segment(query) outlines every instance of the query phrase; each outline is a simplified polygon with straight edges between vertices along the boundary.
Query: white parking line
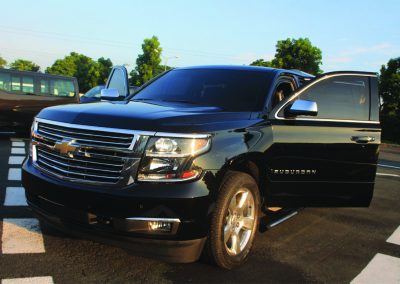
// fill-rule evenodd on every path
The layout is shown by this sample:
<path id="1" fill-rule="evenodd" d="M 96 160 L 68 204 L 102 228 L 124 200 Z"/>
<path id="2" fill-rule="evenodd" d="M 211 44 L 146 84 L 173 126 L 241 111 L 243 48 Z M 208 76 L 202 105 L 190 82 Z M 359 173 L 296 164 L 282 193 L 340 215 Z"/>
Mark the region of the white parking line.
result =
<path id="1" fill-rule="evenodd" d="M 378 164 L 378 166 L 383 167 L 391 168 L 398 169 L 400 170 L 400 167 L 388 165 L 382 164 Z"/>
<path id="2" fill-rule="evenodd" d="M 18 165 L 22 164 L 22 163 L 25 158 L 25 156 L 10 156 L 8 162 L 9 165 Z"/>
<path id="3" fill-rule="evenodd" d="M 387 240 L 387 242 L 392 243 L 398 245 L 400 245 L 400 225 Z M 400 275 L 400 270 L 399 273 Z"/>
<path id="4" fill-rule="evenodd" d="M 45 249 L 42 235 L 40 230 L 39 221 L 33 218 L 19 219 L 15 219 L 7 218 L 3 220 L 2 248 L 2 254 L 9 254 L 44 253 Z"/>
<path id="5" fill-rule="evenodd" d="M 373 284 L 378 283 L 383 283 L 387 284 L 392 283 L 400 283 L 400 258 L 398 258 L 378 253 L 374 257 L 362 271 L 351 283 L 369 283 Z"/>
<path id="6" fill-rule="evenodd" d="M 10 168 L 8 174 L 8 180 L 13 180 L 17 181 L 21 180 L 21 169 L 19 168 Z"/>
<path id="7" fill-rule="evenodd" d="M 25 146 L 25 142 L 12 142 L 12 147 L 24 147 Z"/>
<path id="8" fill-rule="evenodd" d="M 11 150 L 11 154 L 25 154 L 25 148 L 12 148 Z"/>
<path id="9" fill-rule="evenodd" d="M 7 187 L 6 190 L 6 194 L 4 204 L 4 206 L 27 206 L 25 194 L 25 191 L 23 187 Z"/>
<path id="10" fill-rule="evenodd" d="M 396 177 L 400 177 L 400 175 L 392 174 L 380 173 L 376 173 L 377 176 L 387 176 Z"/>
<path id="11" fill-rule="evenodd" d="M 1 282 L 1 284 L 53 284 L 54 282 L 52 277 L 50 276 L 44 276 L 40 277 L 33 277 L 23 278 L 3 279 Z"/>

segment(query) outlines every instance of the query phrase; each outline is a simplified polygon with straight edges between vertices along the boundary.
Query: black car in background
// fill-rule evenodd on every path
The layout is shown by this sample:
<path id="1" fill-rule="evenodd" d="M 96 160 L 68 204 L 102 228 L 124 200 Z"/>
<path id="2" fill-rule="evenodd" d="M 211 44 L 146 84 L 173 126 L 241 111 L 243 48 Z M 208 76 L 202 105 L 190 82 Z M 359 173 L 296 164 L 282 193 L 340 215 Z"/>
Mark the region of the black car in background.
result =
<path id="1" fill-rule="evenodd" d="M 150 254 L 175 262 L 195 262 L 202 254 L 221 267 L 231 269 L 247 259 L 259 224 L 260 214 L 269 207 L 320 206 L 369 206 L 373 193 L 381 133 L 378 112 L 377 78 L 375 73 L 345 71 L 327 73 L 316 77 L 299 71 L 245 66 L 205 66 L 173 69 L 144 85 L 125 101 L 51 107 L 40 112 L 33 123 L 31 152 L 23 167 L 23 183 L 29 205 L 41 220 L 68 232 L 129 248 L 141 254 Z M 129 87 L 123 73 L 114 71 L 102 93 L 105 98 L 127 93 Z"/>
<path id="2" fill-rule="evenodd" d="M 15 132 L 28 133 L 35 115 L 45 107 L 66 104 L 72 104 L 79 103 L 79 93 L 77 79 L 72 77 L 53 75 L 37 72 L 21 71 L 9 69 L 0 69 L 0 132 Z"/>

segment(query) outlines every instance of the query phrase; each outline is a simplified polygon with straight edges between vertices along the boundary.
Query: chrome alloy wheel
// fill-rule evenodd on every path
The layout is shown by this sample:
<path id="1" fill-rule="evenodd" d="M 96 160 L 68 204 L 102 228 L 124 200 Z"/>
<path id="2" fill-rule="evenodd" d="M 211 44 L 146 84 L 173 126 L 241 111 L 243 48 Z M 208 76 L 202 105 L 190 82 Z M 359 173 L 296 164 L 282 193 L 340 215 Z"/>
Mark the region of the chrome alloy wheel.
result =
<path id="1" fill-rule="evenodd" d="M 254 231 L 255 215 L 255 203 L 254 198 L 250 190 L 246 188 L 240 188 L 231 199 L 226 214 L 224 228 L 224 241 L 226 250 L 229 255 L 235 256 L 241 253 L 249 242 L 253 229 Z"/>

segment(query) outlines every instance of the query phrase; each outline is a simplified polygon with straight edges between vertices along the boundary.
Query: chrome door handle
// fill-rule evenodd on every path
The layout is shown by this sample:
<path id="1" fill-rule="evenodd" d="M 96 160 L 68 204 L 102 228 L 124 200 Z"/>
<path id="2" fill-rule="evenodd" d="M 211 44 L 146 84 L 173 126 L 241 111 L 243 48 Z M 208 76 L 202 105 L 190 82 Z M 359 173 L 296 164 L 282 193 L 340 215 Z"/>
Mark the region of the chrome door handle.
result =
<path id="1" fill-rule="evenodd" d="M 367 143 L 375 141 L 375 138 L 370 136 L 353 136 L 352 135 L 351 140 L 356 142 L 357 143 Z"/>

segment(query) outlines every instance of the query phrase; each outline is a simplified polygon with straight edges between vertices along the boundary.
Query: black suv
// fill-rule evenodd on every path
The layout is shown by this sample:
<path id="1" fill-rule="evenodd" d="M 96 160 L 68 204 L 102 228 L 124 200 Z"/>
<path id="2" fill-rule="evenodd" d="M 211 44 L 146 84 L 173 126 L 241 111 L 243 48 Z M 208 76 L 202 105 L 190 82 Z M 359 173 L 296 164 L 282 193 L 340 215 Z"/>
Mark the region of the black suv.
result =
<path id="1" fill-rule="evenodd" d="M 362 72 L 332 72 L 315 77 L 300 71 L 240 66 L 205 66 L 174 69 L 147 83 L 125 101 L 51 107 L 40 111 L 33 124 L 30 156 L 23 165 L 23 183 L 29 205 L 40 219 L 63 230 L 132 249 L 141 254 L 151 254 L 175 262 L 194 262 L 202 254 L 222 267 L 230 269 L 242 263 L 250 252 L 261 214 L 269 207 L 320 206 L 369 206 L 373 193 L 381 131 L 378 114 L 377 74 Z M 127 78 L 115 75 L 110 78 L 103 95 L 117 96 L 128 89 Z"/>

